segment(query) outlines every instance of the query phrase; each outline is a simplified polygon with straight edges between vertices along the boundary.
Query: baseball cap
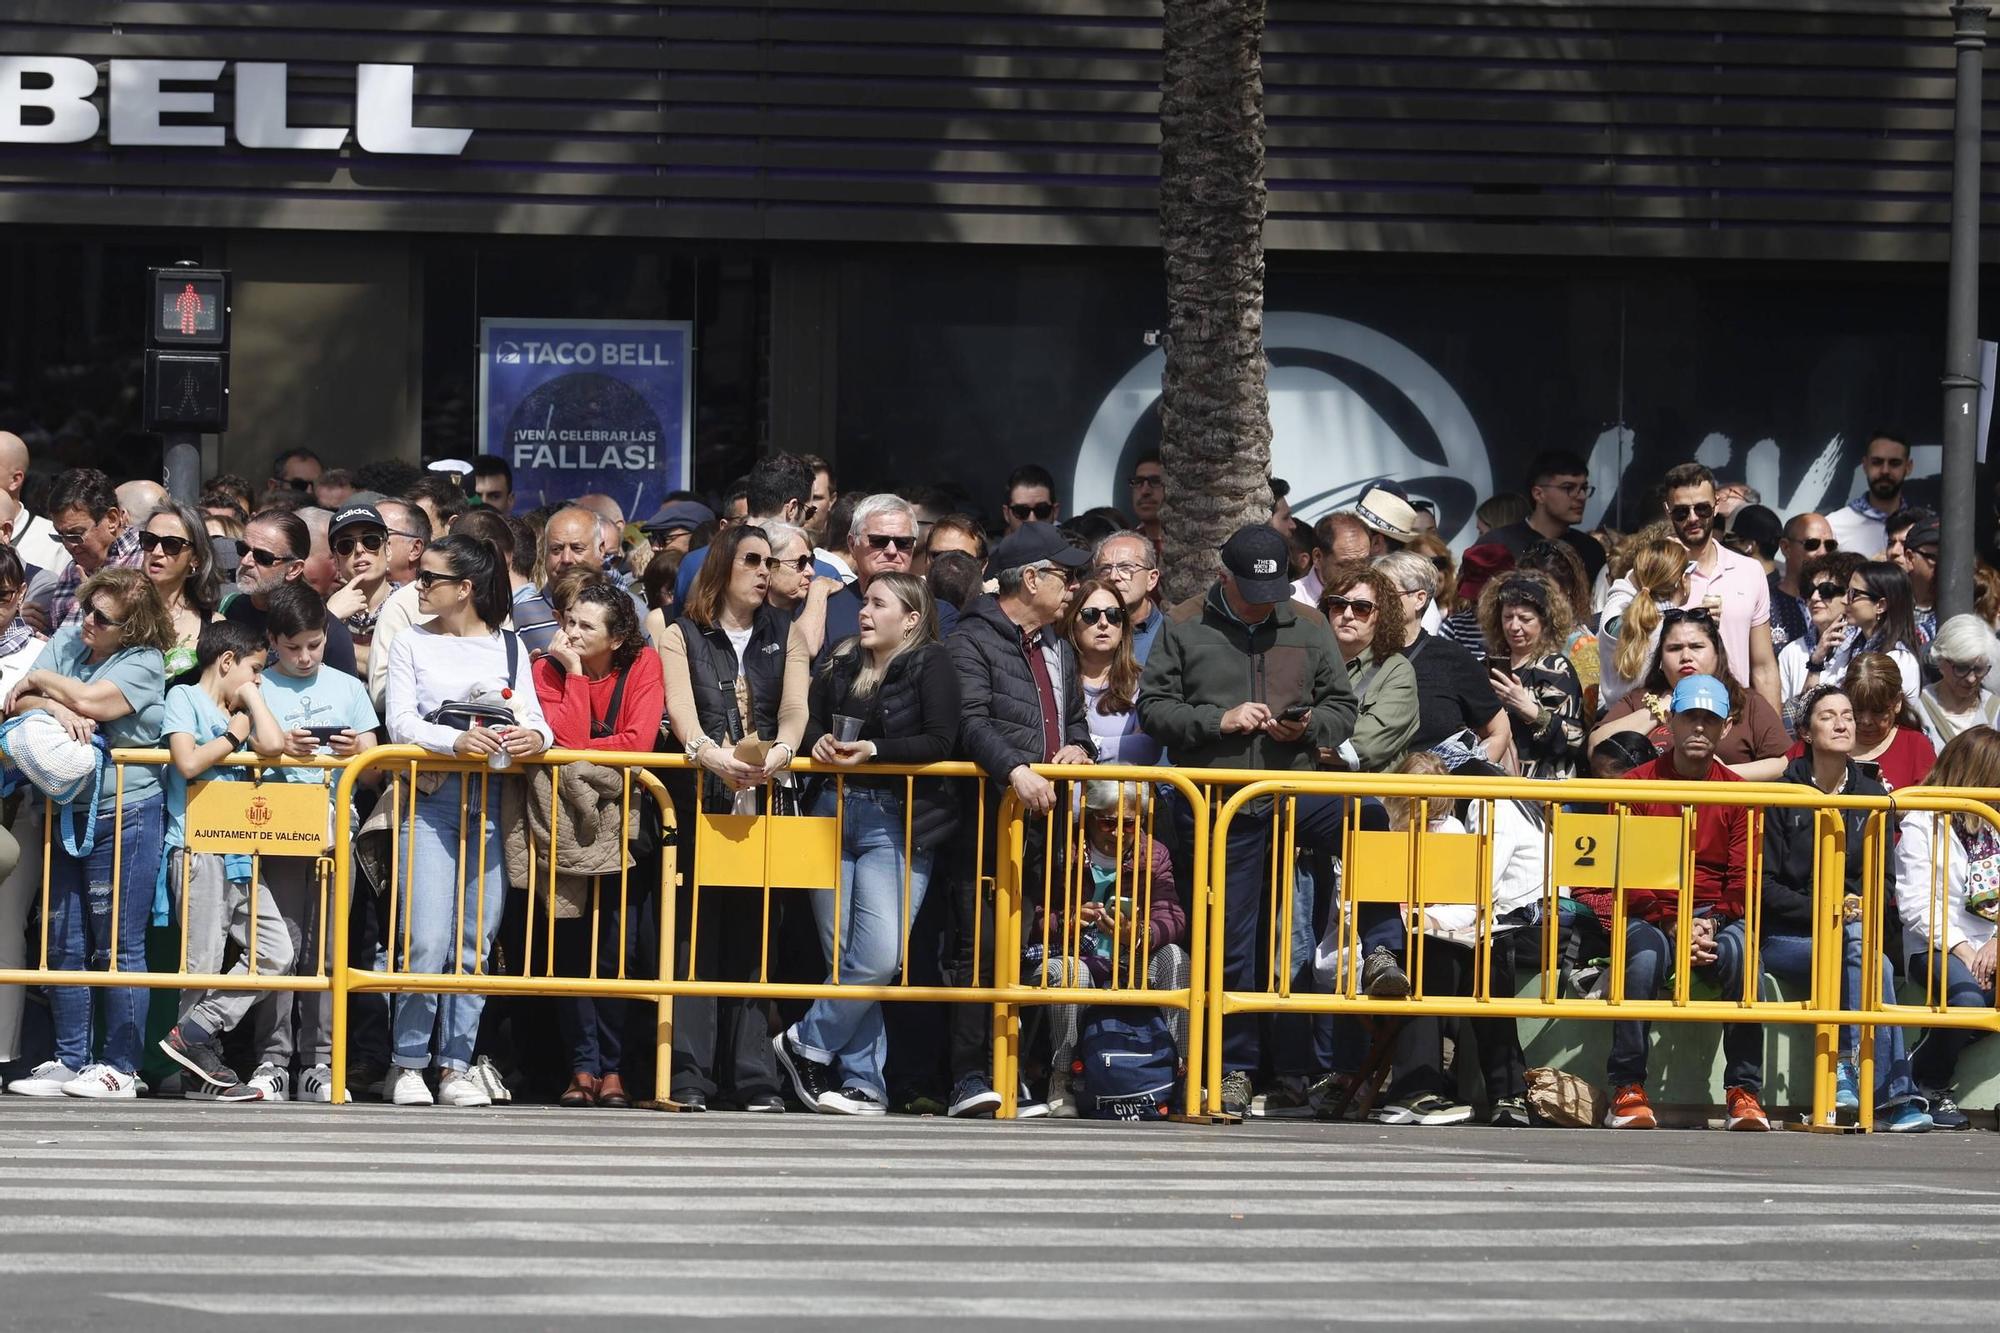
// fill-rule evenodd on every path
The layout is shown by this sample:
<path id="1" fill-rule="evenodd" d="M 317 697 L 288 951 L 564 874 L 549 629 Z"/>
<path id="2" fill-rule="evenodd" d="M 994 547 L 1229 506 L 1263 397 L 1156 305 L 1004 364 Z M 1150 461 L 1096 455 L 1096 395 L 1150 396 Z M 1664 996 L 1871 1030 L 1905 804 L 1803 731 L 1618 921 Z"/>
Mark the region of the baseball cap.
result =
<path id="1" fill-rule="evenodd" d="M 705 505 L 697 501 L 681 500 L 667 502 L 646 521 L 638 525 L 643 532 L 692 531 L 716 519 L 715 513 Z"/>
<path id="2" fill-rule="evenodd" d="M 1735 511 L 1729 522 L 1729 534 L 1752 542 L 1762 552 L 1773 553 L 1777 550 L 1783 535 L 1783 523 L 1774 511 L 1764 505 L 1746 505 Z"/>
<path id="3" fill-rule="evenodd" d="M 989 563 L 989 574 L 996 574 L 1007 569 L 1049 562 L 1066 569 L 1079 569 L 1089 563 L 1088 553 L 1075 547 L 1055 525 L 1031 520 L 1023 524 L 996 545 Z"/>
<path id="4" fill-rule="evenodd" d="M 1384 487 L 1376 485 L 1363 495 L 1354 512 L 1364 525 L 1392 540 L 1405 543 L 1416 540 L 1416 513 L 1406 499 Z"/>
<path id="5" fill-rule="evenodd" d="M 345 528 L 356 526 L 373 526 L 387 529 L 387 525 L 377 509 L 368 504 L 349 504 L 338 511 L 329 525 L 328 533 L 330 538 Z"/>
<path id="6" fill-rule="evenodd" d="M 1279 603 L 1289 598 L 1292 582 L 1289 572 L 1289 545 L 1283 536 L 1267 523 L 1245 525 L 1230 537 L 1221 549 L 1222 564 L 1234 578 L 1238 593 L 1249 603 Z"/>
<path id="7" fill-rule="evenodd" d="M 1905 549 L 1912 550 L 1928 546 L 1939 546 L 1941 542 L 1941 528 L 1935 520 L 1925 519 L 1912 526 L 1905 535 Z"/>
<path id="8" fill-rule="evenodd" d="M 1724 684 L 1713 675 L 1699 674 L 1680 679 L 1673 692 L 1671 703 L 1672 711 L 1676 714 L 1693 711 L 1705 711 L 1726 719 L 1730 714 L 1730 705 L 1728 692 Z"/>

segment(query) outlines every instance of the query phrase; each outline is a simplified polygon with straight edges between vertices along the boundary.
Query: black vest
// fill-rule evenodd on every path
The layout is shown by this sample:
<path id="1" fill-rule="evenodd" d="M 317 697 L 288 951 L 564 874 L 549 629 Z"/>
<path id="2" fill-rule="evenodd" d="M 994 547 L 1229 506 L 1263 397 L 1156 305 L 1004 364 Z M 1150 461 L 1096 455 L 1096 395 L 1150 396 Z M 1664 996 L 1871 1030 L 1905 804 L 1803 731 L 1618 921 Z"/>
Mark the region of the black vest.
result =
<path id="1" fill-rule="evenodd" d="M 732 745 L 753 731 L 763 740 L 775 740 L 782 696 L 791 617 L 766 605 L 755 613 L 751 637 L 744 653 L 742 672 L 748 682 L 752 714 L 732 720 L 736 710 L 735 682 L 739 671 L 735 650 L 720 626 L 705 630 L 683 615 L 677 622 L 688 649 L 690 682 L 703 732 L 718 743 Z"/>

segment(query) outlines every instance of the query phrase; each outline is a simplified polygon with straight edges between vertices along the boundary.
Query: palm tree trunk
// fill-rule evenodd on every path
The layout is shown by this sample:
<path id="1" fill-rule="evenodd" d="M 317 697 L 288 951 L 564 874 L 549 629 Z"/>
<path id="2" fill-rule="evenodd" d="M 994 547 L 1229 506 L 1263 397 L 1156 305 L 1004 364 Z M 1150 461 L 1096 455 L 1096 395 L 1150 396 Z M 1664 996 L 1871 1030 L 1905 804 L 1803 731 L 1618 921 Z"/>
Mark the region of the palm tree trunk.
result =
<path id="1" fill-rule="evenodd" d="M 1261 64 L 1266 0 L 1163 0 L 1162 154 L 1159 193 L 1169 315 L 1162 407 L 1162 460 L 1167 482 L 1163 584 L 1171 601 L 1205 590 L 1219 566 L 1218 547 L 1242 524 L 1268 519 L 1270 424 L 1262 337 L 1264 273 L 1262 230 L 1266 214 Z"/>

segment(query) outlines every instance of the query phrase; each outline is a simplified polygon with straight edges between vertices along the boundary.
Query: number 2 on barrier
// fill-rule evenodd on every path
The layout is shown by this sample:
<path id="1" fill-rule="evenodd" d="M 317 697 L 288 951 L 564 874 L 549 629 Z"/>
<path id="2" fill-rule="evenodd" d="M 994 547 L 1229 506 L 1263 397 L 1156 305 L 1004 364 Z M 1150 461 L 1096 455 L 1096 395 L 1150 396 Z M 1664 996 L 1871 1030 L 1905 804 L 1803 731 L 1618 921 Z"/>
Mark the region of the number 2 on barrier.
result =
<path id="1" fill-rule="evenodd" d="M 1672 891 L 1680 886 L 1684 828 L 1680 819 L 1660 816 L 1627 816 L 1622 821 L 1615 814 L 1559 814 L 1554 836 L 1554 879 L 1570 888 L 1611 888 L 1621 882 L 1625 887 Z"/>

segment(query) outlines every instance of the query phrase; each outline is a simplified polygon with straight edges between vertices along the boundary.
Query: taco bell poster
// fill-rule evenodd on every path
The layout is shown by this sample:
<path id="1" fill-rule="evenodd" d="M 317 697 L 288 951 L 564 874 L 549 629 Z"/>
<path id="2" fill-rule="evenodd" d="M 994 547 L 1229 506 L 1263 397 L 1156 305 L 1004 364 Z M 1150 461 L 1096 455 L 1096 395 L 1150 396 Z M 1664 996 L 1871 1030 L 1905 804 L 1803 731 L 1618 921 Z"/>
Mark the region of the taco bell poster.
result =
<path id="1" fill-rule="evenodd" d="M 503 456 L 512 468 L 517 511 L 598 492 L 614 498 L 632 522 L 652 515 L 667 492 L 688 487 L 691 469 L 692 324 L 688 322 L 487 318 L 481 321 L 480 394 L 480 445 L 483 452 Z"/>

